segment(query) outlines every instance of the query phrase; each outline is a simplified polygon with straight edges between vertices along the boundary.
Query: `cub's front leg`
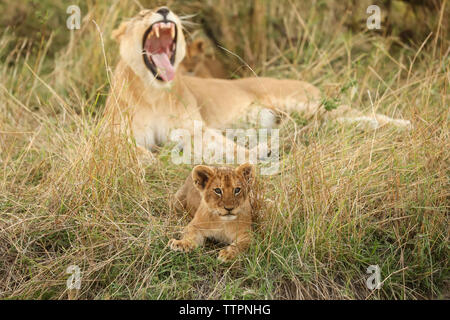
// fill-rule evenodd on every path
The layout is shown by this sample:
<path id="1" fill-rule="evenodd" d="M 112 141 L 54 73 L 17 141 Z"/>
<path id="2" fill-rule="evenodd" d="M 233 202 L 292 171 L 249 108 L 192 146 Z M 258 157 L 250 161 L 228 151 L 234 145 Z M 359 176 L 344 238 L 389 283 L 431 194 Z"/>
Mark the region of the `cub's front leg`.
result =
<path id="1" fill-rule="evenodd" d="M 246 233 L 239 236 L 228 246 L 223 249 L 219 252 L 218 259 L 222 262 L 229 262 L 235 259 L 239 254 L 243 252 L 249 247 L 251 240 L 251 234 L 250 232 L 246 232 Z"/>
<path id="2" fill-rule="evenodd" d="M 181 239 L 180 240 L 172 239 L 167 243 L 173 251 L 178 251 L 188 252 L 193 250 L 204 243 L 205 238 L 204 237 L 198 228 L 197 229 L 193 223 L 195 221 L 193 220 L 188 225 L 185 230 Z"/>

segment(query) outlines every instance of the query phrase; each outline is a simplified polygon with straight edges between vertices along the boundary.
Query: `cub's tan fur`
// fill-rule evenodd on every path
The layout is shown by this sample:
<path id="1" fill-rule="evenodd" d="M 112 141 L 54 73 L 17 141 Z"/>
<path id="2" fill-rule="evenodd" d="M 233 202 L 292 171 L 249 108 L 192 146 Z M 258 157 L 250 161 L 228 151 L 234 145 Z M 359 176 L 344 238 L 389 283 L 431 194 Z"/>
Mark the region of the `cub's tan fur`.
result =
<path id="1" fill-rule="evenodd" d="M 227 78 L 227 74 L 222 63 L 215 57 L 214 53 L 208 53 L 205 48 L 208 44 L 204 39 L 200 38 L 196 39 L 191 43 L 187 45 L 186 55 L 180 66 L 180 69 L 183 74 L 191 75 L 202 78 L 220 78 L 224 79 Z"/>
<path id="2" fill-rule="evenodd" d="M 251 238 L 252 209 L 249 195 L 254 177 L 254 167 L 250 164 L 241 164 L 238 168 L 222 167 L 216 168 L 203 165 L 196 166 L 181 188 L 176 194 L 174 200 L 175 208 L 187 210 L 193 218 L 184 231 L 181 240 L 170 239 L 169 244 L 173 250 L 188 252 L 203 244 L 205 238 L 212 238 L 230 244 L 220 251 L 218 258 L 223 261 L 230 261 L 249 246 Z"/>
<path id="3" fill-rule="evenodd" d="M 113 36 L 120 44 L 120 61 L 116 67 L 106 107 L 106 111 L 115 129 L 130 129 L 138 146 L 149 150 L 168 141 L 172 129 L 186 129 L 193 134 L 195 121 L 202 121 L 204 131 L 209 131 L 211 135 L 217 137 L 214 141 L 223 145 L 225 137 L 212 133 L 212 129 L 222 129 L 229 128 L 243 119 L 253 124 L 260 122 L 260 126 L 269 128 L 276 125 L 277 112 L 283 113 L 295 111 L 308 115 L 325 114 L 325 118 L 332 118 L 342 121 L 367 123 L 374 128 L 387 123 L 405 127 L 409 126 L 409 121 L 392 119 L 384 115 L 372 114 L 365 116 L 358 111 L 345 106 L 339 107 L 331 112 L 326 112 L 320 102 L 321 96 L 319 89 L 306 82 L 295 80 L 281 80 L 263 77 L 232 80 L 194 77 L 180 74 L 178 67 L 187 53 L 181 20 L 171 11 L 164 17 L 176 25 L 175 53 L 172 65 L 176 72 L 174 78 L 169 81 L 161 80 L 144 62 L 145 49 L 143 45 L 144 38 L 153 24 L 161 22 L 164 16 L 155 10 L 145 10 L 129 21 L 122 23 L 118 29 L 113 32 Z"/>

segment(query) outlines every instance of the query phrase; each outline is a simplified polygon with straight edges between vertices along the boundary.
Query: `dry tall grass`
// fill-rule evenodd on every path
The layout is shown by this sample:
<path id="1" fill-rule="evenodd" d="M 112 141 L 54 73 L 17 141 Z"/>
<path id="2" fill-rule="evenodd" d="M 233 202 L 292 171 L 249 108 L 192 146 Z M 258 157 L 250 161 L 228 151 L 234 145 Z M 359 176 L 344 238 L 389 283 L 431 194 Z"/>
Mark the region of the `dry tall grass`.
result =
<path id="1" fill-rule="evenodd" d="M 414 128 L 408 132 L 387 128 L 365 133 L 355 127 L 324 123 L 295 114 L 282 127 L 282 169 L 279 175 L 261 178 L 261 216 L 255 229 L 255 240 L 248 253 L 231 265 L 221 265 L 216 260 L 218 247 L 213 245 L 185 254 L 171 252 L 165 244 L 187 221 L 169 211 L 168 198 L 184 180 L 192 167 L 172 165 L 169 155 L 170 145 L 161 150 L 154 164 L 143 167 L 137 163 L 134 148 L 125 140 L 112 144 L 99 138 L 105 97 L 108 91 L 108 73 L 118 58 L 118 48 L 108 37 L 121 18 L 133 16 L 139 9 L 139 1 L 117 1 L 101 4 L 89 1 L 82 5 L 82 29 L 70 33 L 65 27 L 65 9 L 46 0 L 35 8 L 14 8 L 17 2 L 7 1 L 13 12 L 22 12 L 46 26 L 28 33 L 19 26 L 3 29 L 0 40 L 0 298 L 115 298 L 160 299 L 171 298 L 378 299 L 415 299 L 448 297 L 449 125 L 449 99 L 450 66 L 448 30 L 449 1 L 435 1 L 437 8 L 419 8 L 415 18 L 419 20 L 421 10 L 433 10 L 420 25 L 429 27 L 424 37 L 406 44 L 395 31 L 368 31 L 356 16 L 366 17 L 366 12 L 339 1 L 230 2 L 226 1 L 169 1 L 169 5 L 180 14 L 200 13 L 192 20 L 202 24 L 218 43 L 241 56 L 260 75 L 305 79 L 320 87 L 325 95 L 363 110 L 373 110 L 412 121 Z M 82 270 L 82 287 L 76 296 L 66 290 L 66 267 L 77 264 Z M 366 288 L 366 267 L 380 265 L 383 287 L 372 292 Z M 238 59 L 221 51 L 223 60 L 231 69 L 232 77 L 252 74 Z M 164 1 L 151 1 L 142 5 L 153 7 Z"/>

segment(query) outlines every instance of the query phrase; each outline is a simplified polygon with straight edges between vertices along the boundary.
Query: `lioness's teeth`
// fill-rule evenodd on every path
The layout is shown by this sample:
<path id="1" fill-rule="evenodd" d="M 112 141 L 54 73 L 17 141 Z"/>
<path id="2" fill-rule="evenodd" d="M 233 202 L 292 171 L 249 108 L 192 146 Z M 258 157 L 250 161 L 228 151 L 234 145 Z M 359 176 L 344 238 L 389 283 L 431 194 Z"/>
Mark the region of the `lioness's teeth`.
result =
<path id="1" fill-rule="evenodd" d="M 173 24 L 170 25 L 171 31 L 171 36 L 173 40 L 175 37 L 175 28 Z"/>
<path id="2" fill-rule="evenodd" d="M 155 26 L 155 32 L 158 39 L 159 37 L 159 26 Z"/>

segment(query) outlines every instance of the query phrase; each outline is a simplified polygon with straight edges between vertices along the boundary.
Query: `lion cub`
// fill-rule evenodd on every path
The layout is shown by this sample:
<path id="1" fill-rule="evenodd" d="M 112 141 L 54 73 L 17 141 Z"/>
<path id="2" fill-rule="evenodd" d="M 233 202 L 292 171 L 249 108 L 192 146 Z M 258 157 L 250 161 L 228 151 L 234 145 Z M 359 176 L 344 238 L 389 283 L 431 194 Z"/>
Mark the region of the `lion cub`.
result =
<path id="1" fill-rule="evenodd" d="M 186 55 L 181 64 L 180 63 L 180 68 L 184 74 L 191 75 L 202 78 L 220 78 L 224 79 L 228 78 L 224 65 L 217 59 L 211 44 L 208 44 L 207 40 L 200 38 L 187 45 L 186 50 Z"/>
<path id="2" fill-rule="evenodd" d="M 247 163 L 241 165 L 236 169 L 228 167 L 214 167 L 199 165 L 195 167 L 175 196 L 174 205 L 176 209 L 187 210 L 193 218 L 184 230 L 181 240 L 171 239 L 168 244 L 173 250 L 188 252 L 203 244 L 206 238 L 212 238 L 230 244 L 219 252 L 218 259 L 224 262 L 232 260 L 249 246 L 251 238 L 252 209 L 249 197 L 254 176 L 254 166 Z"/>

